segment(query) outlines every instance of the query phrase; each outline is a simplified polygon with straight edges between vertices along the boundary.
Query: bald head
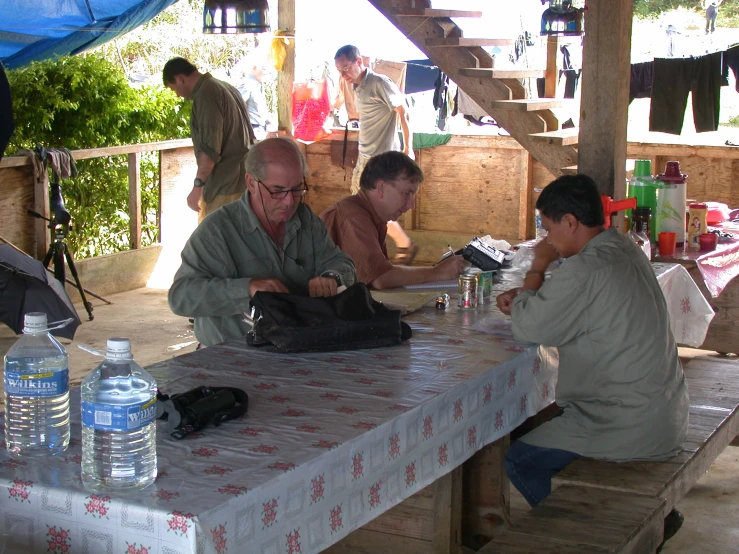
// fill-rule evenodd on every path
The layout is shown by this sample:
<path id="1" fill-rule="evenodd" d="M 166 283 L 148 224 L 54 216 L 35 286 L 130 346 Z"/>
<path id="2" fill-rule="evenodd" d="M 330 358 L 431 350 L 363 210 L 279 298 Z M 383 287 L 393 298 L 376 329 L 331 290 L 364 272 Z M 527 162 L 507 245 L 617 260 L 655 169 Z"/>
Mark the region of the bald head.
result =
<path id="1" fill-rule="evenodd" d="M 246 168 L 246 172 L 258 179 L 263 181 L 266 176 L 266 166 L 272 164 L 278 164 L 298 168 L 302 176 L 307 176 L 308 170 L 306 161 L 296 142 L 290 139 L 279 137 L 269 138 L 258 143 L 250 149 L 245 162 Z"/>

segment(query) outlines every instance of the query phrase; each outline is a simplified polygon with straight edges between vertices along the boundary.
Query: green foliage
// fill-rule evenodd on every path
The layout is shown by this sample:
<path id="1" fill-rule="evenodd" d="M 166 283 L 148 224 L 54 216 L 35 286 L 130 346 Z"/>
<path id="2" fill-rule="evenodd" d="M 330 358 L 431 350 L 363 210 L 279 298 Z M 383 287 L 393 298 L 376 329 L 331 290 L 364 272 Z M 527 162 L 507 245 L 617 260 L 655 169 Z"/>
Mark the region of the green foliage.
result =
<path id="1" fill-rule="evenodd" d="M 33 63 L 29 66 L 7 72 L 11 87 L 16 130 L 7 152 L 39 145 L 49 148 L 67 148 L 71 150 L 141 143 L 189 136 L 189 109 L 170 92 L 162 87 L 137 89 L 130 87 L 122 71 L 98 53 Z M 66 206 L 73 218 L 73 229 L 68 238 L 69 246 L 77 259 L 116 252 L 129 248 L 128 181 L 126 155 L 82 160 L 77 163 L 79 177 L 62 182 Z M 156 241 L 159 176 L 156 154 L 142 157 L 141 171 L 143 227 L 142 242 L 146 245 Z"/>
<path id="2" fill-rule="evenodd" d="M 724 122 L 723 126 L 734 127 L 739 127 L 739 115 L 728 118 L 730 119 L 725 124 Z"/>
<path id="3" fill-rule="evenodd" d="M 665 12 L 677 9 L 681 7 L 704 14 L 704 9 L 702 0 L 634 0 L 634 5 L 633 12 L 635 17 L 644 18 L 655 18 Z M 739 3 L 735 0 L 724 0 L 720 7 L 717 22 L 717 26 L 724 27 L 735 27 L 739 21 Z"/>

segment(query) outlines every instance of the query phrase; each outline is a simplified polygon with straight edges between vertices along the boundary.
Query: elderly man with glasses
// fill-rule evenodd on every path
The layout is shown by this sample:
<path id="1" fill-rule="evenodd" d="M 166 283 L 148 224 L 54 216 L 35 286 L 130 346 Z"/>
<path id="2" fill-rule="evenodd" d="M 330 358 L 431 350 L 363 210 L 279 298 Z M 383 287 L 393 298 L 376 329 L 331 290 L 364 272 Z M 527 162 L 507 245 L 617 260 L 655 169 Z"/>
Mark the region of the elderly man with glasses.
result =
<path id="1" fill-rule="evenodd" d="M 324 223 L 301 201 L 307 190 L 304 179 L 307 172 L 306 161 L 295 142 L 285 138 L 272 138 L 260 142 L 250 150 L 246 160 L 246 191 L 240 199 L 215 211 L 204 220 L 191 236 L 182 252 L 182 264 L 176 274 L 169 292 L 169 306 L 175 314 L 195 318 L 195 335 L 202 345 L 207 346 L 230 340 L 242 340 L 249 329 L 243 318 L 252 297 L 258 290 L 308 295 L 315 297 L 335 295 L 339 286 L 353 284 L 356 278 L 354 262 L 332 242 Z"/>

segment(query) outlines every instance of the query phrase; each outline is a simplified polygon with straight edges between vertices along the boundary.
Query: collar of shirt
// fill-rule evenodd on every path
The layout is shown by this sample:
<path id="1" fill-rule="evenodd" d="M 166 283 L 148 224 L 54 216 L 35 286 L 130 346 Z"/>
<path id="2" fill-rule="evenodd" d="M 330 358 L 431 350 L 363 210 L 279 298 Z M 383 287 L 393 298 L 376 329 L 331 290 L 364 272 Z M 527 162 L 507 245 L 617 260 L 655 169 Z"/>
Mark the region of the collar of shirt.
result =
<path id="1" fill-rule="evenodd" d="M 198 80 L 193 88 L 191 95 L 193 97 L 196 95 L 205 80 L 208 79 L 212 78 L 212 75 L 208 72 L 209 73 L 202 74 Z"/>

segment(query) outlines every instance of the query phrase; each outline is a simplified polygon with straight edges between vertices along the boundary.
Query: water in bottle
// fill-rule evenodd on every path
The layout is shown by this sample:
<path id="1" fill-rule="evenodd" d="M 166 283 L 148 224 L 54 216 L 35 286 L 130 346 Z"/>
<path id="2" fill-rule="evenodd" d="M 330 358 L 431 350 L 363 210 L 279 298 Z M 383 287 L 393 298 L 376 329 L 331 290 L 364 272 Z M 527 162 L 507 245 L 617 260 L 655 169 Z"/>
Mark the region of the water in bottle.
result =
<path id="1" fill-rule="evenodd" d="M 112 338 L 107 341 L 107 349 L 104 361 L 83 381 L 81 389 L 82 407 L 82 480 L 85 487 L 93 492 L 109 490 L 141 489 L 153 483 L 157 474 L 156 439 L 156 383 L 152 376 L 133 360 L 129 340 L 124 338 Z"/>
<path id="2" fill-rule="evenodd" d="M 4 361 L 5 437 L 8 453 L 14 457 L 32 457 L 54 455 L 67 449 L 70 437 L 68 354 L 65 349 L 48 331 L 46 314 L 37 312 L 25 314 L 23 334 L 7 353 Z"/>

